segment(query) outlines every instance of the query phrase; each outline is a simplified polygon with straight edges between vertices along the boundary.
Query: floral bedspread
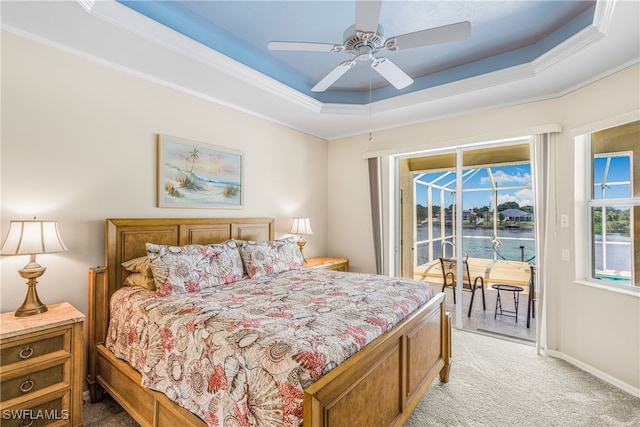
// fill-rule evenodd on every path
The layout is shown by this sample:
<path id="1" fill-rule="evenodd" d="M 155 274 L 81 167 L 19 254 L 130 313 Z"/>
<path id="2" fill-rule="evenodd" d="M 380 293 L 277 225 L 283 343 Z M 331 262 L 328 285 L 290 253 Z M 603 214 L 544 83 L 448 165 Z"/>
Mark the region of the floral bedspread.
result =
<path id="1" fill-rule="evenodd" d="M 300 269 L 205 289 L 198 293 L 159 297 L 152 291 L 137 287 L 126 287 L 116 292 L 111 300 L 111 318 L 106 345 L 116 356 L 127 361 L 142 374 L 142 385 L 159 391 L 200 417 L 211 426 L 296 426 L 302 424 L 303 390 L 312 383 L 389 329 L 433 296 L 427 283 L 382 276 L 322 270 Z"/>

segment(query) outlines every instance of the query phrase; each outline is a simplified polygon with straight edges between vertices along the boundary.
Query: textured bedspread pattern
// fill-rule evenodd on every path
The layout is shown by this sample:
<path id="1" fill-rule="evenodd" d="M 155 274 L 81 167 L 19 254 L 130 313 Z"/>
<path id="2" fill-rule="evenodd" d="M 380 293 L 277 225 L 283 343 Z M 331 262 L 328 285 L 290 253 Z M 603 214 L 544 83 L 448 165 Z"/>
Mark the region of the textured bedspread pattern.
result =
<path id="1" fill-rule="evenodd" d="M 106 345 L 116 356 L 127 361 L 141 373 L 144 386 L 159 391 L 200 417 L 211 426 L 296 426 L 302 424 L 303 389 L 388 330 L 432 297 L 432 290 L 426 283 L 382 276 L 321 270 L 300 269 L 204 289 L 198 293 L 159 297 L 154 292 L 138 287 L 125 287 L 115 293 L 111 302 L 111 319 Z"/>

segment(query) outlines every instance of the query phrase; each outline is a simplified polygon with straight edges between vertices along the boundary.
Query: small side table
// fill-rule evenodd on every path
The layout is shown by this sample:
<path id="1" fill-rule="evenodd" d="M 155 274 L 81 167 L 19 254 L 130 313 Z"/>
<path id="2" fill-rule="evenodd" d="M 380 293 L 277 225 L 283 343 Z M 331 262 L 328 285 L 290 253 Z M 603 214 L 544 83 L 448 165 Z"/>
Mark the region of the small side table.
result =
<path id="1" fill-rule="evenodd" d="M 313 258 L 306 259 L 305 267 L 309 268 L 320 269 L 334 270 L 348 272 L 349 270 L 349 260 L 344 258 L 330 257 L 317 257 Z"/>
<path id="2" fill-rule="evenodd" d="M 86 316 L 67 303 L 48 305 L 48 311 L 39 314 L 25 317 L 16 317 L 13 312 L 0 315 L 0 378 L 2 391 L 0 395 L 0 410 L 3 416 L 2 425 L 31 425 L 35 426 L 48 425 L 75 427 L 82 426 L 83 360 L 83 323 Z"/>
<path id="3" fill-rule="evenodd" d="M 521 292 L 525 289 L 519 286 L 503 284 L 495 284 L 491 287 L 497 291 L 496 305 L 495 309 L 494 318 L 495 319 L 499 313 L 502 316 L 510 317 L 514 317 L 517 324 L 519 300 L 520 291 Z M 514 302 L 515 310 L 512 311 L 503 309 L 500 295 L 500 291 L 505 291 L 512 292 Z"/>

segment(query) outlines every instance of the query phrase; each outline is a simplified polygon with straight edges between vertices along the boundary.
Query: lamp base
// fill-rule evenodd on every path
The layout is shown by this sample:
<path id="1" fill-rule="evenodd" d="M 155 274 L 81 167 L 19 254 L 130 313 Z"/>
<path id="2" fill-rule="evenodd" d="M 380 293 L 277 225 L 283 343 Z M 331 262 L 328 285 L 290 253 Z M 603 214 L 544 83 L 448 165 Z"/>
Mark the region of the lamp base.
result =
<path id="1" fill-rule="evenodd" d="M 37 306 L 32 306 L 28 304 L 23 303 L 23 305 L 17 309 L 15 313 L 14 313 L 16 317 L 25 317 L 42 313 L 48 310 L 47 306 L 41 303 L 41 305 Z"/>
<path id="2" fill-rule="evenodd" d="M 306 257 L 304 256 L 303 249 L 304 245 L 305 247 L 306 241 L 301 237 L 300 237 L 297 242 L 297 246 L 298 245 L 305 264 L 306 264 Z"/>
<path id="3" fill-rule="evenodd" d="M 27 285 L 28 287 L 26 296 L 21 306 L 16 310 L 15 315 L 17 317 L 24 317 L 38 314 L 48 311 L 46 305 L 41 302 L 38 296 L 36 289 L 37 282 L 36 279 L 42 275 L 46 269 L 35 262 L 35 260 L 31 260 L 33 261 L 18 272 L 23 278 L 28 279 Z"/>

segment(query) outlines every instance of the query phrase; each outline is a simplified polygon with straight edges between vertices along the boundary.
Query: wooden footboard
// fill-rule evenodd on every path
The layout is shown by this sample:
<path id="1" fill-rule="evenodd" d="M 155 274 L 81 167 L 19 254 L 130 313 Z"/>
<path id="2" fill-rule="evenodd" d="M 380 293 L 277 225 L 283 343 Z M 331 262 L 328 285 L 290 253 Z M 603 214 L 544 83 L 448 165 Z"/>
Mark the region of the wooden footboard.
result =
<path id="1" fill-rule="evenodd" d="M 450 315 L 444 312 L 444 294 L 438 294 L 431 302 L 414 313 L 400 324 L 306 389 L 304 399 L 304 426 L 364 426 L 402 426 L 438 374 L 443 382 L 448 382 L 450 359 L 450 334 L 451 322 Z"/>
<path id="2" fill-rule="evenodd" d="M 361 426 L 402 426 L 438 374 L 442 382 L 448 382 L 451 359 L 451 318 L 444 308 L 444 294 L 440 293 L 396 326 L 306 389 L 304 396 L 304 425 L 308 427 Z M 92 403 L 101 399 L 103 391 L 107 391 L 137 422 L 144 426 L 206 426 L 201 419 L 171 401 L 163 394 L 141 386 L 141 375 L 126 363 L 118 359 L 104 346 L 108 326 L 110 297 L 122 282 L 123 274 L 119 266 L 122 261 L 139 255 L 150 232 L 161 228 L 162 233 L 167 234 L 167 228 L 179 222 L 178 236 L 190 236 L 180 243 L 191 242 L 199 235 L 206 234 L 206 239 L 211 240 L 210 222 L 215 222 L 215 234 L 220 229 L 229 230 L 233 238 L 252 236 L 273 239 L 273 221 L 268 219 L 251 219 L 235 220 L 230 227 L 223 226 L 224 219 L 199 219 L 177 220 L 148 219 L 144 220 L 107 220 L 107 267 L 89 269 L 89 313 L 87 321 L 89 342 L 88 379 Z M 223 233 L 220 239 L 230 238 Z"/>

